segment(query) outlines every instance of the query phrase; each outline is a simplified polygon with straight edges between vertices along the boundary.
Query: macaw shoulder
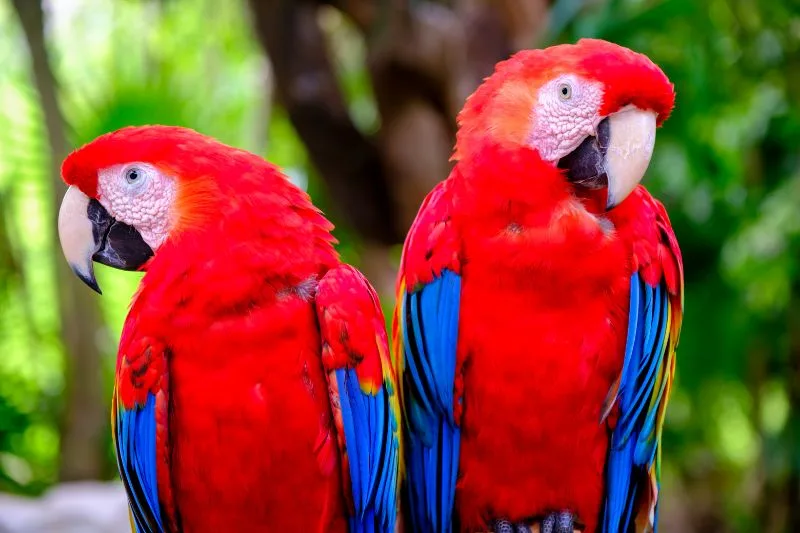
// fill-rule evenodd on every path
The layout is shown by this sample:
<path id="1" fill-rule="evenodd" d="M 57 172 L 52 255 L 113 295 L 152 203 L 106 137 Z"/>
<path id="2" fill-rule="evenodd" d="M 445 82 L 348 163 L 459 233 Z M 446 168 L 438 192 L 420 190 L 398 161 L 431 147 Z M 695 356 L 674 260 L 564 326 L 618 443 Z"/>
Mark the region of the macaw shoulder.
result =
<path id="1" fill-rule="evenodd" d="M 117 392 L 123 407 L 129 409 L 144 405 L 148 394 L 156 395 L 165 389 L 167 372 L 167 345 L 159 339 L 144 332 L 140 326 L 139 317 L 132 311 L 126 320 L 120 342 L 117 360 L 116 377 Z"/>
<path id="2" fill-rule="evenodd" d="M 383 374 L 381 349 L 388 350 L 384 322 L 376 293 L 364 276 L 356 269 L 349 265 L 342 264 L 328 271 L 318 283 L 316 302 L 323 344 L 322 357 L 323 365 L 328 372 L 344 368 L 356 368 L 362 383 L 368 383 L 368 389 L 373 392 L 382 386 Z"/>
<path id="3" fill-rule="evenodd" d="M 426 197 L 410 229 L 404 246 L 401 269 L 406 288 L 412 290 L 430 282 L 446 268 L 460 275 L 459 238 L 453 219 L 455 183 L 452 177 L 438 184 Z"/>
<path id="4" fill-rule="evenodd" d="M 682 258 L 680 249 L 665 208 L 640 184 L 627 199 L 609 213 L 608 217 L 613 223 L 619 236 L 628 246 L 631 259 L 631 271 L 640 273 L 645 281 L 653 287 L 663 278 L 671 295 L 679 293 L 683 275 Z"/>

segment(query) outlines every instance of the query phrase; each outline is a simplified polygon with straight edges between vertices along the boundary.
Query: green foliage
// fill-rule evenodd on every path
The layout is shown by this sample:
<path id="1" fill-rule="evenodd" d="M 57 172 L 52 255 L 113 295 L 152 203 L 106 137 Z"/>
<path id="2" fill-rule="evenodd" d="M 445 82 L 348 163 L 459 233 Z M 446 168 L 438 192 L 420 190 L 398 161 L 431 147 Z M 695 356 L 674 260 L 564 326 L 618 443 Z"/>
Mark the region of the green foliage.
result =
<path id="1" fill-rule="evenodd" d="M 243 5 L 202 0 L 187 0 L 160 4 L 149 2 L 110 3 L 99 8 L 95 2 L 74 2 L 69 6 L 55 4 L 48 26 L 53 67 L 59 82 L 61 105 L 67 121 L 72 145 L 77 146 L 103 133 L 128 125 L 156 123 L 188 126 L 254 152 L 264 152 L 269 108 L 267 63 L 250 34 Z M 63 356 L 59 333 L 53 261 L 61 260 L 60 251 L 48 249 L 56 221 L 49 203 L 48 153 L 43 118 L 31 80 L 23 35 L 7 2 L 0 3 L 0 56 L 4 66 L 0 71 L 0 97 L 4 103 L 0 119 L 0 201 L 3 207 L 0 228 L 0 465 L 0 488 L 35 493 L 56 481 L 58 444 L 57 420 L 63 389 Z M 98 278 L 105 291 L 102 303 L 106 322 L 118 339 L 127 306 L 140 277 L 99 267 Z M 108 345 L 108 377 L 112 369 L 116 346 Z M 286 130 L 285 121 L 273 128 Z"/>
<path id="2" fill-rule="evenodd" d="M 322 209 L 336 211 L 326 200 L 324 186 L 311 169 L 305 150 L 282 109 L 272 109 L 270 67 L 252 33 L 244 3 L 207 0 L 183 0 L 174 2 L 133 1 L 100 5 L 87 0 L 55 5 L 48 23 L 51 62 L 59 85 L 59 96 L 72 146 L 78 146 L 102 134 L 124 126 L 158 123 L 191 127 L 233 145 L 262 154 L 280 166 L 300 186 L 308 190 Z M 4 66 L 0 73 L 0 206 L 0 367 L 0 489 L 36 493 L 56 481 L 58 458 L 58 415 L 62 400 L 64 363 L 55 300 L 54 262 L 61 260 L 60 251 L 48 249 L 56 221 L 48 201 L 50 182 L 45 122 L 32 81 L 24 37 L 9 5 L 0 1 L 0 60 Z M 336 44 L 343 89 L 353 103 L 353 116 L 364 130 L 376 129 L 376 114 L 364 69 L 358 65 L 364 54 L 360 43 L 353 41 L 353 29 L 330 10 L 324 20 Z M 129 301 L 142 275 L 121 272 L 98 265 L 95 270 L 104 292 L 101 303 L 111 338 L 118 339 Z M 336 229 L 344 259 L 358 263 L 358 245 L 345 226 Z M 116 346 L 106 345 L 108 393 Z M 113 458 L 109 440 L 109 473 Z"/>

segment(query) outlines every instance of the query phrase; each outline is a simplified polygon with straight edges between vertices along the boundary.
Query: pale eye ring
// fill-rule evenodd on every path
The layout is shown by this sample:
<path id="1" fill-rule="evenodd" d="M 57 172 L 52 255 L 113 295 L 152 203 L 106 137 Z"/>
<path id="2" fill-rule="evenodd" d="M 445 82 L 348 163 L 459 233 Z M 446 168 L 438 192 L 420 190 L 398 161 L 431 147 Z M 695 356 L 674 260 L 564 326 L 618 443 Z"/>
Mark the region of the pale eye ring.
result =
<path id="1" fill-rule="evenodd" d="M 143 175 L 143 171 L 137 167 L 131 167 L 125 171 L 125 178 L 127 183 L 132 185 L 138 182 L 142 179 Z"/>
<path id="2" fill-rule="evenodd" d="M 570 100 L 572 97 L 572 86 L 568 83 L 561 83 L 558 87 L 558 94 L 561 100 Z"/>
<path id="3" fill-rule="evenodd" d="M 148 184 L 154 176 L 156 172 L 150 165 L 137 163 L 123 168 L 121 174 L 122 179 L 121 184 L 128 194 L 136 195 L 140 194 L 148 189 Z"/>

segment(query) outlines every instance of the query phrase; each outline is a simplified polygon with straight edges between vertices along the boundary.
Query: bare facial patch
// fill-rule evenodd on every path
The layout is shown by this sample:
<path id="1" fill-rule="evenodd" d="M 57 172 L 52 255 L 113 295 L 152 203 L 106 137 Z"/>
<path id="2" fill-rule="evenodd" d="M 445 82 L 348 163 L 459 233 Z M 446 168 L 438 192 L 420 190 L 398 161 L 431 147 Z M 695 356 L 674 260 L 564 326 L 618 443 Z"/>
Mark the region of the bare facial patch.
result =
<path id="1" fill-rule="evenodd" d="M 529 145 L 537 149 L 544 160 L 555 162 L 573 151 L 588 135 L 594 135 L 596 126 L 600 119 L 598 112 L 602 103 L 603 92 L 601 84 L 589 81 L 573 75 L 563 75 L 549 82 L 541 87 L 538 94 L 538 101 L 534 114 L 534 121 L 529 137 Z"/>
<path id="2" fill-rule="evenodd" d="M 109 167 L 100 171 L 98 182 L 99 201 L 114 218 L 136 228 L 150 248 L 154 251 L 166 240 L 172 225 L 172 211 L 177 193 L 176 185 L 173 179 L 162 174 L 158 169 L 146 163 L 133 163 Z"/>

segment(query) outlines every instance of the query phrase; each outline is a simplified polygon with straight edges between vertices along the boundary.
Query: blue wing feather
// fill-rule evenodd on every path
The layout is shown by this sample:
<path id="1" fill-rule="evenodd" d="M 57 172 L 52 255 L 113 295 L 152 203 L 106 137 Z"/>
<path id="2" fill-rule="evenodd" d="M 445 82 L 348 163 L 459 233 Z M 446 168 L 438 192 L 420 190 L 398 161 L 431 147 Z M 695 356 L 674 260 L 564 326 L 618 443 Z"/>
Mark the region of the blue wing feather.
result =
<path id="1" fill-rule="evenodd" d="M 654 390 L 664 369 L 664 358 L 667 347 L 666 337 L 669 324 L 669 295 L 662 285 L 651 286 L 642 280 L 637 272 L 631 277 L 630 310 L 625 355 L 618 393 L 620 416 L 612 435 L 607 467 L 606 494 L 602 532 L 609 533 L 627 531 L 635 518 L 634 511 L 640 491 L 649 480 L 648 475 L 657 455 L 656 420 L 667 382 L 667 378 L 662 378 L 658 390 Z"/>
<path id="2" fill-rule="evenodd" d="M 124 409 L 121 405 L 117 405 L 115 424 L 116 446 L 119 471 L 128 495 L 136 533 L 157 533 L 163 530 L 157 484 L 156 459 L 156 431 L 155 396 L 149 392 L 144 405 L 138 405 L 130 410 Z"/>
<path id="3" fill-rule="evenodd" d="M 346 459 L 347 470 L 344 477 L 353 507 L 349 520 L 350 532 L 395 532 L 399 494 L 396 471 L 400 464 L 400 441 L 399 428 L 400 408 L 386 340 L 383 317 L 376 294 L 362 273 L 348 265 L 340 265 L 326 273 L 318 284 L 316 296 L 317 313 L 324 351 L 331 351 L 326 361 L 336 366 L 327 367 L 331 405 L 336 425 L 341 428 L 339 435 L 340 452 Z M 374 342 L 375 352 L 359 353 L 365 342 Z M 376 364 L 380 365 L 380 374 L 374 372 Z M 362 369 L 366 370 L 365 375 L 359 375 Z"/>
<path id="4" fill-rule="evenodd" d="M 408 476 L 413 481 L 407 486 L 412 524 L 415 531 L 447 533 L 452 530 L 452 520 L 460 447 L 460 430 L 454 421 L 453 402 L 461 286 L 461 277 L 450 270 L 443 270 L 440 276 L 416 291 L 405 295 L 401 304 L 400 316 L 404 322 L 404 349 L 406 372 L 404 377 L 408 392 L 405 399 L 409 430 L 407 462 Z"/>
<path id="5" fill-rule="evenodd" d="M 347 453 L 355 513 L 350 519 L 350 532 L 394 531 L 394 518 L 397 513 L 395 491 L 397 484 L 396 472 L 398 461 L 399 442 L 395 436 L 396 427 L 392 427 L 388 394 L 391 393 L 385 385 L 374 394 L 368 394 L 362 391 L 355 368 L 340 368 L 334 372 L 337 381 Z"/>
<path id="6" fill-rule="evenodd" d="M 433 411 L 432 398 L 432 385 L 429 380 L 434 375 L 427 359 L 419 358 L 410 358 L 405 360 L 412 376 L 414 388 L 419 392 L 418 397 L 418 401 L 425 412 L 429 413 Z M 417 308 L 420 294 L 416 293 L 409 296 L 407 304 L 411 315 L 411 328 L 405 327 L 406 341 L 404 346 L 414 348 L 425 353 L 426 347 L 426 343 L 421 328 L 422 324 L 418 317 L 419 313 Z"/>
<path id="7" fill-rule="evenodd" d="M 362 466 L 362 462 L 366 460 L 365 454 L 359 453 L 362 449 L 366 451 L 366 446 L 361 444 L 360 439 L 364 436 L 364 432 L 357 433 L 356 428 L 365 426 L 361 424 L 357 424 L 354 420 L 353 398 L 350 390 L 353 380 L 358 387 L 357 377 L 353 369 L 340 369 L 335 372 L 340 394 L 340 401 L 345 439 L 350 466 L 352 491 L 356 517 L 362 518 L 364 497 L 362 497 L 362 477 L 365 470 Z"/>
<path id="8" fill-rule="evenodd" d="M 391 516 L 394 517 L 397 513 L 396 504 L 397 506 L 397 500 L 395 497 L 395 490 L 398 485 L 399 460 L 400 460 L 399 454 L 395 454 L 393 457 L 391 467 L 391 479 L 386 488 L 383 499 L 382 501 L 387 502 L 389 507 L 388 512 L 385 513 L 387 517 Z M 395 529 L 387 522 L 386 526 L 387 530 L 392 531 Z M 395 438 L 393 442 L 395 447 L 399 448 L 399 442 Z"/>
<path id="9" fill-rule="evenodd" d="M 642 437 L 637 444 L 634 458 L 637 464 L 651 464 L 654 460 L 657 449 L 655 441 L 656 424 L 658 412 L 658 409 L 652 409 L 648 411 L 640 433 Z M 661 317 L 660 334 L 657 341 L 654 346 L 654 351 L 658 350 L 657 355 L 653 360 L 663 361 L 667 345 L 664 338 L 667 334 L 667 327 L 666 318 L 668 311 L 668 305 L 665 297 L 661 303 Z M 660 398 L 664 393 L 668 381 L 665 378 L 661 383 L 657 395 Z"/>
<path id="10" fill-rule="evenodd" d="M 382 454 L 385 450 L 383 448 L 389 444 L 379 441 L 379 435 L 392 435 L 388 431 L 386 418 L 386 411 L 377 405 L 372 405 L 370 411 L 370 427 L 378 429 L 370 433 L 371 439 L 370 448 L 371 472 L 378 472 L 383 459 Z M 382 479 L 378 476 L 372 476 L 368 489 L 369 498 L 374 501 L 377 493 L 378 488 Z M 387 477 L 383 475 L 383 480 Z"/>

